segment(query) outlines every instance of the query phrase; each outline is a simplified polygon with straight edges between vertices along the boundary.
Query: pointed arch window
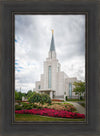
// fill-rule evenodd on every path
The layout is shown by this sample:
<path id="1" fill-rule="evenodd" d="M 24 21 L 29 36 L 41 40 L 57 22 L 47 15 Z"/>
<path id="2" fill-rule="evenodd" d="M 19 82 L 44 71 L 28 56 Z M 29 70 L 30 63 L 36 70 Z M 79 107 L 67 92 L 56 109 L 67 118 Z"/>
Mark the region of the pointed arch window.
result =
<path id="1" fill-rule="evenodd" d="M 49 66 L 48 69 L 48 88 L 51 88 L 51 66 Z"/>

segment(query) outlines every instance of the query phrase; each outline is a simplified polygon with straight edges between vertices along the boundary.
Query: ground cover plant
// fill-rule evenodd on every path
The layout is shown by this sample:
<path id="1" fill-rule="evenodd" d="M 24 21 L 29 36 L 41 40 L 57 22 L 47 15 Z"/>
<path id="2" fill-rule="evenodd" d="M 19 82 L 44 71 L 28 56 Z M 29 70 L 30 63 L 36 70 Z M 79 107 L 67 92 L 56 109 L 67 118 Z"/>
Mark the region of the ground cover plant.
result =
<path id="1" fill-rule="evenodd" d="M 47 116 L 54 117 L 69 118 L 83 118 L 84 120 L 85 116 L 86 115 L 82 114 L 73 112 L 70 112 L 62 110 L 57 110 L 45 108 L 41 109 L 37 109 L 23 110 L 16 110 L 15 113 L 18 114 L 29 114 L 38 115 Z"/>
<path id="2" fill-rule="evenodd" d="M 28 103 L 24 102 L 20 102 L 22 103 L 19 105 L 15 105 L 15 110 L 19 110 L 30 109 L 36 108 L 37 109 L 41 109 L 46 108 L 58 110 L 63 110 L 72 112 L 76 112 L 77 110 L 76 109 L 72 104 L 68 103 L 58 103 L 52 102 L 51 104 L 45 103 L 44 104 L 38 103 L 32 103 L 26 102 Z"/>

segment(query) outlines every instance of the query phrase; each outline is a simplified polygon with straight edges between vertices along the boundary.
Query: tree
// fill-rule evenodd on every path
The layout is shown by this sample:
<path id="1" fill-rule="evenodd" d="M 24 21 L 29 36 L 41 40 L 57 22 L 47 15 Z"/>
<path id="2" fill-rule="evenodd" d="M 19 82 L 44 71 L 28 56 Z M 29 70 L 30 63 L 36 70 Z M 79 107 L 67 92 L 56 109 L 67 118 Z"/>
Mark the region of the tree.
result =
<path id="1" fill-rule="evenodd" d="M 26 97 L 27 95 L 27 93 L 22 93 L 22 96 Z"/>
<path id="2" fill-rule="evenodd" d="M 19 95 L 18 100 L 22 100 L 23 93 L 22 95 L 21 91 L 19 91 L 18 94 Z"/>
<path id="3" fill-rule="evenodd" d="M 33 93 L 32 90 L 29 90 L 27 93 L 27 98 L 31 97 Z"/>
<path id="4" fill-rule="evenodd" d="M 74 91 L 76 96 L 78 94 L 80 97 L 85 91 L 85 82 L 75 82 L 72 84 L 76 87 L 73 89 L 73 93 Z"/>
<path id="5" fill-rule="evenodd" d="M 15 100 L 19 100 L 18 99 L 19 96 L 17 91 L 15 89 Z"/>
<path id="6" fill-rule="evenodd" d="M 22 100 L 22 96 L 24 96 L 25 98 L 26 94 L 21 92 L 22 91 L 17 92 L 15 89 L 15 100 Z"/>

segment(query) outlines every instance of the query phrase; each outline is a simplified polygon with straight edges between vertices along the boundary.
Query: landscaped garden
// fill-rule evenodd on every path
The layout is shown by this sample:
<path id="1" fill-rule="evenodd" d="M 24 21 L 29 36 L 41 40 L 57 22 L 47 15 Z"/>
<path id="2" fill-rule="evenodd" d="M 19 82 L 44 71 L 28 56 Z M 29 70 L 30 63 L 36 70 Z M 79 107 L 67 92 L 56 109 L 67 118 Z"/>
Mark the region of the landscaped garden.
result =
<path id="1" fill-rule="evenodd" d="M 30 97 L 29 98 L 27 102 L 18 101 L 16 105 L 15 106 L 15 120 L 18 121 L 66 121 L 70 120 L 75 121 L 75 120 L 80 121 L 85 119 L 85 115 L 83 114 L 78 113 L 77 110 L 72 104 L 64 102 L 51 101 L 50 97 L 48 95 L 44 94 L 35 93 Z"/>

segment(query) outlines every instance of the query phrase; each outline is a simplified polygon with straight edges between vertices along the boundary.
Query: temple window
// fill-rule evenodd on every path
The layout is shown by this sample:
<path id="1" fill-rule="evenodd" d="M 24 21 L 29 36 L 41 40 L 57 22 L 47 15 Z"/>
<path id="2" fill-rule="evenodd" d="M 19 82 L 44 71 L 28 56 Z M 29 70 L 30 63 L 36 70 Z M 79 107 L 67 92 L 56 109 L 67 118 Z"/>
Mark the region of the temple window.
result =
<path id="1" fill-rule="evenodd" d="M 49 66 L 48 69 L 48 88 L 51 88 L 51 66 Z"/>
<path id="2" fill-rule="evenodd" d="M 39 85 L 38 88 L 39 89 L 42 87 Z"/>

